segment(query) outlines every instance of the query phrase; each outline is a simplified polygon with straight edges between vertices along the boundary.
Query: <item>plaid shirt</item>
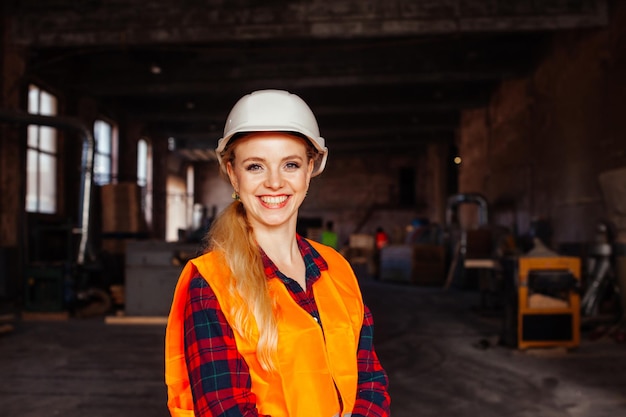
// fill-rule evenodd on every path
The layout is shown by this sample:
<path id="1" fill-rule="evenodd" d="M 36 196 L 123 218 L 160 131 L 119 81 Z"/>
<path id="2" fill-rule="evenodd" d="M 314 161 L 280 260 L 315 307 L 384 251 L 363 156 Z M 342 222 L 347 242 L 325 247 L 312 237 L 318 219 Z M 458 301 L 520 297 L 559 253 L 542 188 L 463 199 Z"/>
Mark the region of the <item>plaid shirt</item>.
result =
<path id="1" fill-rule="evenodd" d="M 251 379 L 248 366 L 237 348 L 232 328 L 228 324 L 213 291 L 196 270 L 196 275 L 191 281 L 185 309 L 185 354 L 194 402 L 195 415 L 199 417 L 218 417 L 258 416 L 255 395 L 250 391 Z M 390 415 L 390 399 L 387 391 L 388 378 L 378 359 L 373 346 L 373 319 L 370 310 L 365 306 L 365 313 L 357 352 L 358 368 L 357 400 L 353 412 L 352 417 L 385 417 Z M 295 301 L 306 311 L 319 320 L 318 310 L 313 295 L 312 286 L 320 277 L 320 272 L 328 269 L 326 262 L 310 244 L 298 235 L 298 244 L 306 266 L 306 289 L 304 290 L 293 280 L 282 274 L 268 257 L 262 251 L 262 256 L 267 278 L 279 278 L 284 284 Z"/>

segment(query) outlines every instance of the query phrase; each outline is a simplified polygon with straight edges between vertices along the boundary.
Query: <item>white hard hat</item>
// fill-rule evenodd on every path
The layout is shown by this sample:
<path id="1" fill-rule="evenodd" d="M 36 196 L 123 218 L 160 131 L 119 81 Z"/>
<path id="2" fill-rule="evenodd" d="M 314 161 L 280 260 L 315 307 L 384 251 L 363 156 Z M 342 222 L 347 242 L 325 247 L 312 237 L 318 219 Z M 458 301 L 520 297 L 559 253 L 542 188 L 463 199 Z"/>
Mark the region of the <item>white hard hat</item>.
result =
<path id="1" fill-rule="evenodd" d="M 233 135 L 240 133 L 262 132 L 266 131 L 287 132 L 294 132 L 305 136 L 317 150 L 321 156 L 315 166 L 312 176 L 320 174 L 325 167 L 328 151 L 325 145 L 325 140 L 320 136 L 319 129 L 315 116 L 307 104 L 297 95 L 281 90 L 259 90 L 242 97 L 233 107 L 226 121 L 223 137 L 219 139 L 216 154 L 221 167 L 225 170 L 225 166 L 222 163 L 222 154 Z"/>

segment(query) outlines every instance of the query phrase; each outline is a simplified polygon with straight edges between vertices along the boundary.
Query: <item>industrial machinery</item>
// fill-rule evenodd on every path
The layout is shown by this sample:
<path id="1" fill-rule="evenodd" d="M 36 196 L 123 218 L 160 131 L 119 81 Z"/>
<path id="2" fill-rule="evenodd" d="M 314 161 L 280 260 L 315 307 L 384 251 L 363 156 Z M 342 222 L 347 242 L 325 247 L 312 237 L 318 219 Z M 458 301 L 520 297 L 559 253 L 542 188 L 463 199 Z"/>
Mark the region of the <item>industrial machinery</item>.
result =
<path id="1" fill-rule="evenodd" d="M 586 260 L 588 281 L 581 302 L 581 311 L 583 316 L 590 317 L 600 316 L 601 304 L 608 296 L 617 299 L 619 296 L 620 292 L 616 277 L 613 256 L 613 243 L 609 237 L 609 225 L 603 222 L 597 224 L 596 233 L 596 241 L 588 247 Z"/>
<path id="2" fill-rule="evenodd" d="M 447 249 L 451 260 L 448 270 L 445 287 L 449 289 L 455 282 L 459 286 L 470 286 L 467 271 L 471 270 L 478 279 L 478 286 L 485 295 L 496 290 L 497 284 L 497 274 L 499 267 L 498 263 L 494 256 L 494 239 L 493 232 L 488 224 L 488 205 L 485 197 L 476 193 L 463 193 L 450 196 L 447 201 L 446 220 Z"/>
<path id="3" fill-rule="evenodd" d="M 576 348 L 580 342 L 580 298 L 579 294 L 581 271 L 581 262 L 579 257 L 556 257 L 520 257 L 518 261 L 517 322 L 517 348 L 522 349 L 534 347 L 555 347 Z"/>

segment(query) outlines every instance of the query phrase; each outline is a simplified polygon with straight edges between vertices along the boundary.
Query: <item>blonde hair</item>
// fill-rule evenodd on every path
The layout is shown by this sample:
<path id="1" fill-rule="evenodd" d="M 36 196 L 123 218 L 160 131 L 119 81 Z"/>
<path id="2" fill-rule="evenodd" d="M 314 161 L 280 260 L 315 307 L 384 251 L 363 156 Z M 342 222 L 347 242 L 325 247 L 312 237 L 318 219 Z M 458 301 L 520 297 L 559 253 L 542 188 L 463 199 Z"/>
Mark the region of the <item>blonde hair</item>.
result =
<path id="1" fill-rule="evenodd" d="M 252 228 L 248 221 L 245 208 L 241 202 L 236 200 L 227 207 L 214 221 L 207 237 L 208 249 L 222 252 L 232 275 L 230 286 L 231 293 L 241 298 L 243 302 L 233 306 L 221 306 L 229 309 L 233 319 L 231 325 L 242 337 L 251 338 L 255 323 L 259 333 L 257 348 L 257 358 L 264 370 L 271 371 L 275 370 L 274 361 L 278 340 L 276 303 L 268 289 L 268 282 L 259 248 L 254 237 Z M 245 135 L 239 135 L 232 138 L 222 154 L 222 164 L 234 163 L 235 155 L 233 143 Z M 318 160 L 320 155 L 308 139 L 294 133 L 294 137 L 302 139 L 306 147 L 309 160 Z"/>
<path id="2" fill-rule="evenodd" d="M 252 330 L 256 324 L 259 334 L 257 349 L 257 357 L 264 370 L 274 370 L 273 357 L 277 347 L 278 337 L 276 319 L 273 311 L 275 304 L 268 290 L 267 279 L 258 246 L 253 236 L 252 229 L 247 220 L 243 204 L 239 201 L 235 201 L 226 208 L 218 217 L 213 224 L 208 237 L 209 249 L 222 252 L 233 276 L 230 285 L 230 292 L 240 297 L 244 301 L 233 306 L 221 306 L 229 309 L 233 319 L 232 326 L 239 334 L 248 339 L 252 338 Z"/>

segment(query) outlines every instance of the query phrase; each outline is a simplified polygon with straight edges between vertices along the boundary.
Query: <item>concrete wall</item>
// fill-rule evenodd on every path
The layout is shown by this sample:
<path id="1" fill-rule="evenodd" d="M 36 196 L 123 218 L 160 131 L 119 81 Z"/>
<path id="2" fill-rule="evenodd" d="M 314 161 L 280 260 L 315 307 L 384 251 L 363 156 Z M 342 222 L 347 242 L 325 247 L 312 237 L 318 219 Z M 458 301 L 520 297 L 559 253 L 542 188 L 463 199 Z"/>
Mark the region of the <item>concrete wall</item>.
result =
<path id="1" fill-rule="evenodd" d="M 545 55 L 532 74 L 527 77 L 503 82 L 492 98 L 488 108 L 467 111 L 463 114 L 458 146 L 463 160 L 459 182 L 460 192 L 483 192 L 496 209 L 514 206 L 516 227 L 521 234 L 527 233 L 531 220 L 538 218 L 549 219 L 554 232 L 552 243 L 583 242 L 592 239 L 596 223 L 606 218 L 607 214 L 598 178 L 602 172 L 626 166 L 626 136 L 624 125 L 626 110 L 626 81 L 623 76 L 626 72 L 626 5 L 619 3 L 607 30 L 564 33 L 555 36 Z"/>

